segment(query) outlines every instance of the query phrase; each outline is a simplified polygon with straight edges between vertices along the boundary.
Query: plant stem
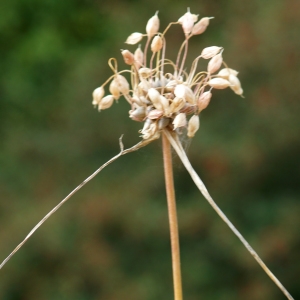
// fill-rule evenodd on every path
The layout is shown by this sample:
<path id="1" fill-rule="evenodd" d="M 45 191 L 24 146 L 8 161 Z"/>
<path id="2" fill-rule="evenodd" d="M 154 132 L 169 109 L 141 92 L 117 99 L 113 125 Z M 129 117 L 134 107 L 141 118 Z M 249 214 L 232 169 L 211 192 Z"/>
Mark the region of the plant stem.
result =
<path id="1" fill-rule="evenodd" d="M 168 209 L 169 220 L 170 232 L 171 245 L 172 263 L 173 276 L 174 294 L 174 300 L 182 300 L 182 287 L 181 278 L 180 255 L 179 239 L 178 228 L 175 194 L 173 178 L 173 172 L 171 150 L 171 146 L 169 141 L 165 134 L 162 134 L 163 157 L 164 165 L 164 170 L 166 190 Z"/>

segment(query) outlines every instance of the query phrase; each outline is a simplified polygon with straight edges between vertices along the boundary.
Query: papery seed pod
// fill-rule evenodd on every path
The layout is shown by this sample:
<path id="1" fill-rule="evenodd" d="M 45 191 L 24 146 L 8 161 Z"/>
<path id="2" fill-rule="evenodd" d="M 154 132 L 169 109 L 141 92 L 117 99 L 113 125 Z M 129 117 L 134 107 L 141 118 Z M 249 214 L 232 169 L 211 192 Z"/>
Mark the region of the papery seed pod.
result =
<path id="1" fill-rule="evenodd" d="M 135 32 L 133 33 L 129 36 L 125 42 L 125 43 L 130 44 L 135 44 L 139 42 L 143 38 L 143 34 L 141 33 Z"/>
<path id="2" fill-rule="evenodd" d="M 160 101 L 163 107 L 165 113 L 168 114 L 169 114 L 169 100 L 163 96 L 161 94 L 160 99 Z"/>
<path id="3" fill-rule="evenodd" d="M 155 53 L 159 51 L 159 49 L 160 51 L 163 45 L 163 41 L 161 37 L 157 35 L 157 36 L 154 37 L 151 44 L 151 49 L 153 53 Z"/>
<path id="4" fill-rule="evenodd" d="M 161 130 L 165 128 L 165 127 L 169 125 L 170 121 L 170 119 L 165 117 L 164 117 L 158 120 L 158 129 Z"/>
<path id="5" fill-rule="evenodd" d="M 125 63 L 129 65 L 132 65 L 133 64 L 135 60 L 134 61 L 134 56 L 130 51 L 126 50 L 122 50 L 121 53 L 123 57 Z"/>
<path id="6" fill-rule="evenodd" d="M 118 85 L 116 79 L 114 78 L 111 82 L 109 88 L 110 93 L 113 95 L 116 100 L 118 100 L 120 97 L 120 93 Z"/>
<path id="7" fill-rule="evenodd" d="M 174 119 L 172 123 L 174 127 L 174 130 L 180 127 L 182 127 L 186 126 L 187 122 L 186 115 L 185 113 L 179 113 Z"/>
<path id="8" fill-rule="evenodd" d="M 236 94 L 241 95 L 243 94 L 243 89 L 241 88 L 241 84 L 239 80 L 235 75 L 231 74 L 229 76 L 230 87 Z"/>
<path id="9" fill-rule="evenodd" d="M 139 46 L 135 51 L 134 54 L 135 67 L 138 69 L 143 65 L 143 52 Z"/>
<path id="10" fill-rule="evenodd" d="M 195 24 L 192 30 L 192 35 L 198 35 L 203 33 L 206 29 L 209 24 L 209 20 L 214 17 L 205 17 L 200 20 L 200 21 Z"/>
<path id="11" fill-rule="evenodd" d="M 208 73 L 212 74 L 213 73 L 220 69 L 220 66 L 221 68 L 223 62 L 222 53 L 220 53 L 218 54 L 211 58 L 211 59 L 208 64 L 207 71 L 208 69 Z"/>
<path id="12" fill-rule="evenodd" d="M 185 104 L 185 100 L 183 98 L 175 97 L 170 105 L 169 112 L 170 110 L 170 114 L 178 112 L 179 110 L 183 108 Z"/>
<path id="13" fill-rule="evenodd" d="M 195 96 L 193 92 L 190 88 L 183 84 L 178 84 L 175 88 L 174 93 L 176 97 L 182 98 L 186 101 L 192 104 L 196 103 L 195 102 Z"/>
<path id="14" fill-rule="evenodd" d="M 190 119 L 188 123 L 188 131 L 187 133 L 188 137 L 192 138 L 198 130 L 200 126 L 200 120 L 198 115 L 193 115 Z"/>
<path id="15" fill-rule="evenodd" d="M 160 23 L 158 16 L 157 17 L 158 12 L 158 10 L 155 15 L 149 19 L 146 26 L 146 30 L 148 37 L 148 38 L 152 38 L 158 32 Z"/>
<path id="16" fill-rule="evenodd" d="M 101 85 L 101 87 L 96 88 L 93 92 L 92 94 L 93 98 L 92 104 L 95 106 L 97 106 L 103 97 L 105 93 L 104 89 Z"/>
<path id="17" fill-rule="evenodd" d="M 228 80 L 221 78 L 214 78 L 210 80 L 209 79 L 208 83 L 210 86 L 216 89 L 224 89 L 228 87 L 229 85 L 230 87 L 230 82 Z"/>
<path id="18" fill-rule="evenodd" d="M 150 99 L 153 104 L 154 107 L 159 110 L 164 110 L 163 106 L 161 102 L 161 98 L 160 98 L 161 96 L 159 92 L 155 89 L 154 88 L 150 88 L 148 91 L 148 95 Z"/>
<path id="19" fill-rule="evenodd" d="M 152 86 L 150 82 L 145 79 L 141 78 L 141 82 L 138 85 L 139 90 L 143 92 L 146 92 L 147 94 L 148 91 Z"/>
<path id="20" fill-rule="evenodd" d="M 109 87 L 109 89 L 111 93 L 117 101 L 119 99 L 121 92 L 123 95 L 127 95 L 129 92 L 129 84 L 124 76 L 123 76 L 119 74 L 115 76 L 111 83 Z"/>
<path id="21" fill-rule="evenodd" d="M 152 70 L 148 68 L 140 68 L 138 72 L 141 78 L 145 78 L 145 79 L 151 76 L 152 74 Z"/>
<path id="22" fill-rule="evenodd" d="M 195 22 L 197 21 L 198 17 L 197 15 L 193 14 L 191 14 L 188 10 L 188 12 L 184 14 L 181 18 L 180 17 L 178 21 L 182 26 L 183 30 L 185 34 L 186 35 L 187 35 L 191 32 Z"/>
<path id="23" fill-rule="evenodd" d="M 237 76 L 238 75 L 238 71 L 235 70 L 230 68 L 224 68 L 220 70 L 217 75 L 219 77 L 221 77 L 225 79 L 228 79 L 230 74 L 235 75 L 233 76 Z"/>
<path id="24" fill-rule="evenodd" d="M 210 102 L 212 95 L 213 94 L 209 91 L 205 92 L 199 97 L 199 98 L 197 102 L 198 110 L 199 112 L 203 110 L 207 107 Z"/>
<path id="25" fill-rule="evenodd" d="M 216 55 L 221 51 L 222 47 L 214 46 L 210 46 L 212 47 L 207 47 L 202 50 L 201 57 L 205 59 L 209 59 Z"/>
<path id="26" fill-rule="evenodd" d="M 136 121 L 143 121 L 146 115 L 146 111 L 145 107 L 141 106 L 138 107 L 134 110 L 130 110 L 129 112 L 130 118 Z"/>
<path id="27" fill-rule="evenodd" d="M 147 118 L 152 119 L 156 119 L 160 118 L 163 114 L 163 111 L 161 110 L 156 109 L 152 110 L 148 113 Z"/>
<path id="28" fill-rule="evenodd" d="M 112 105 L 114 101 L 114 97 L 112 95 L 108 95 L 103 98 L 102 99 L 98 105 L 98 109 L 99 111 L 102 110 L 107 109 L 112 106 Z"/>

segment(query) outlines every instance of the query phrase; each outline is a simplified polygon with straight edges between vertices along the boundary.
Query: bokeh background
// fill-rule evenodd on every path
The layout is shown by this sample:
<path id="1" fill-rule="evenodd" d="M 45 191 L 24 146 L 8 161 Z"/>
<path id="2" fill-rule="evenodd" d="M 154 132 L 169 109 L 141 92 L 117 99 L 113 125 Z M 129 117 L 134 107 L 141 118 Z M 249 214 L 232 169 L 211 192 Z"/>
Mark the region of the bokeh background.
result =
<path id="1" fill-rule="evenodd" d="M 225 47 L 224 60 L 233 68 L 239 70 L 246 98 L 237 97 L 231 90 L 215 91 L 211 104 L 201 115 L 201 129 L 191 143 L 185 142 L 190 160 L 219 205 L 295 298 L 300 298 L 299 280 L 300 276 L 300 184 L 300 128 L 299 124 L 300 104 L 300 2 L 296 0 L 230 0 L 188 1 L 162 0 L 158 1 L 132 0 L 2 0 L 0 6 L 0 138 L 0 255 L 2 261 L 41 218 L 87 176 L 119 151 L 118 139 L 122 133 L 125 146 L 129 147 L 138 142 L 141 124 L 128 119 L 128 106 L 123 98 L 109 110 L 98 113 L 91 105 L 91 92 L 112 74 L 106 60 L 115 56 L 123 67 L 120 49 L 126 48 L 124 41 L 133 31 L 144 32 L 147 20 L 158 10 L 162 28 L 184 14 L 188 5 L 192 12 L 215 17 L 205 33 L 191 40 L 188 64 L 204 47 L 216 45 Z M 46 222 L 0 272 L 0 298 L 6 300 L 33 299 L 65 299 L 142 300 L 173 299 L 170 248 L 160 140 L 143 149 L 120 158 L 96 177 Z M 201 196 L 174 152 L 174 163 L 180 232 L 184 296 L 186 300 L 209 299 L 223 300 L 242 299 L 248 300 L 286 299 Z M 169 55 L 174 58 L 183 37 L 180 26 L 175 26 L 167 36 Z"/>

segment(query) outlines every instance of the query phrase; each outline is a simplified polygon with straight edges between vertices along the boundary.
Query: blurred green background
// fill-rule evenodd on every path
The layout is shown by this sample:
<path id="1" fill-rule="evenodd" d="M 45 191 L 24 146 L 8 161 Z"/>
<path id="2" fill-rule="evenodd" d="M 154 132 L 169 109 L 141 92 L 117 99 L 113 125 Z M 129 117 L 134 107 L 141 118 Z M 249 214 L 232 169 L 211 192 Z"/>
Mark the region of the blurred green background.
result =
<path id="1" fill-rule="evenodd" d="M 123 41 L 134 31 L 144 32 L 147 20 L 158 10 L 162 29 L 185 13 L 188 5 L 193 13 L 215 17 L 205 33 L 191 40 L 188 64 L 205 47 L 215 45 L 225 47 L 223 57 L 230 67 L 240 71 L 239 77 L 244 89 L 245 99 L 239 97 L 230 90 L 215 91 L 211 104 L 201 115 L 201 129 L 187 149 L 191 161 L 218 204 L 295 298 L 300 298 L 300 230 L 299 207 L 300 153 L 299 99 L 300 91 L 300 0 L 211 0 L 207 1 L 83 0 L 2 0 L 0 6 L 0 141 L 0 255 L 2 261 L 45 214 L 100 165 L 119 152 L 118 138 L 123 134 L 125 147 L 138 143 L 141 124 L 128 119 L 128 104 L 122 99 L 109 110 L 98 113 L 91 105 L 91 94 L 111 73 L 106 60 L 115 56 L 124 67 L 119 49 L 127 48 Z M 0 298 L 6 300 L 33 299 L 65 299 L 144 300 L 173 299 L 170 248 L 160 140 L 141 150 L 122 157 L 102 172 L 50 218 L 0 272 Z M 249 300 L 286 299 L 202 197 L 174 153 L 174 165 L 180 232 L 184 296 L 186 300 L 209 299 L 223 300 L 242 299 Z M 175 56 L 183 36 L 180 26 L 175 26 L 167 36 L 171 59 Z"/>

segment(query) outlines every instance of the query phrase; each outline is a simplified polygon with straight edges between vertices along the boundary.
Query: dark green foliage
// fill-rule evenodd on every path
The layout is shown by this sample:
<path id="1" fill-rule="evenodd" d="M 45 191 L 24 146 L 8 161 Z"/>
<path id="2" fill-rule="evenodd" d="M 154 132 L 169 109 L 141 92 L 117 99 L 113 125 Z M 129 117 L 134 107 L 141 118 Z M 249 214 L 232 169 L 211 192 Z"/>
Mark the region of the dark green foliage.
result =
<path id="1" fill-rule="evenodd" d="M 224 60 L 233 68 L 239 71 L 246 98 L 242 99 L 230 91 L 215 91 L 210 105 L 201 115 L 201 129 L 187 149 L 191 161 L 219 205 L 296 299 L 300 297 L 299 283 L 300 273 L 299 255 L 300 245 L 299 229 L 300 133 L 299 119 L 300 107 L 299 97 L 300 47 L 299 31 L 300 7 L 298 0 L 250 1 L 191 1 L 187 3 L 165 0 L 158 2 L 140 1 L 2 0 L 0 10 L 0 213 L 0 247 L 1 261 L 20 242 L 34 225 L 71 190 L 99 166 L 119 151 L 118 138 L 123 134 L 126 148 L 137 142 L 141 124 L 130 121 L 127 112 L 129 108 L 123 98 L 109 110 L 98 113 L 91 105 L 91 92 L 112 74 L 106 60 L 115 56 L 123 66 L 119 49 L 128 47 L 122 42 L 134 31 L 144 32 L 147 20 L 158 10 L 163 27 L 181 16 L 189 5 L 193 13 L 215 17 L 207 31 L 191 40 L 189 62 L 207 46 L 216 45 L 225 47 Z M 0 272 L 0 298 L 5 300 L 38 299 L 90 300 L 95 299 L 114 300 L 118 299 L 139 300 L 169 299 L 173 297 L 169 238 L 160 141 L 141 150 L 121 158 L 101 173 L 48 221 L 37 232 Z M 181 242 L 184 293 L 186 300 L 211 299 L 226 300 L 241 299 L 246 300 L 285 299 L 281 293 L 205 201 L 174 154 L 175 174 Z M 180 26 L 172 29 L 167 37 L 169 54 L 173 59 L 183 37 Z"/>

